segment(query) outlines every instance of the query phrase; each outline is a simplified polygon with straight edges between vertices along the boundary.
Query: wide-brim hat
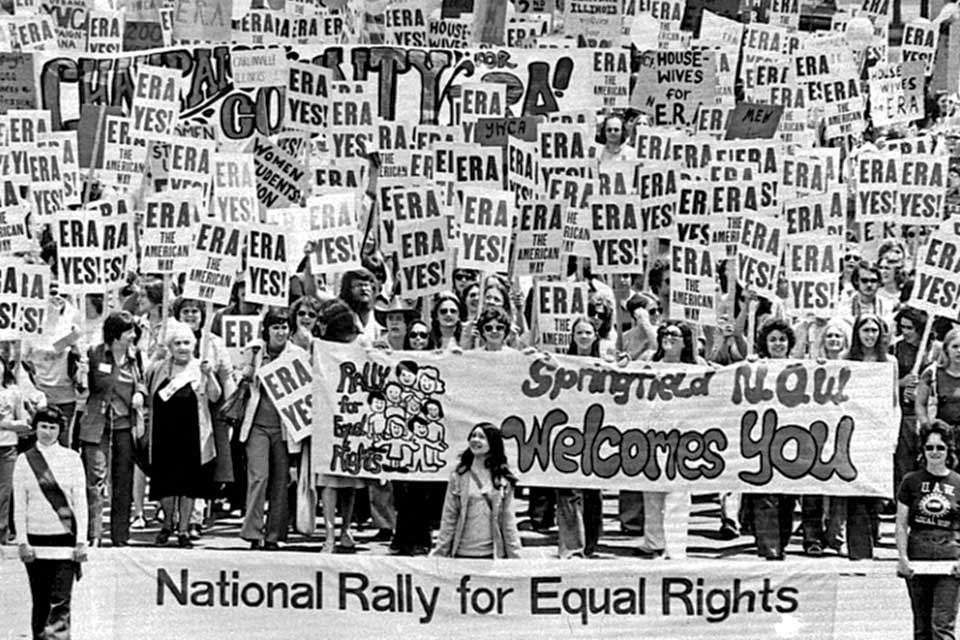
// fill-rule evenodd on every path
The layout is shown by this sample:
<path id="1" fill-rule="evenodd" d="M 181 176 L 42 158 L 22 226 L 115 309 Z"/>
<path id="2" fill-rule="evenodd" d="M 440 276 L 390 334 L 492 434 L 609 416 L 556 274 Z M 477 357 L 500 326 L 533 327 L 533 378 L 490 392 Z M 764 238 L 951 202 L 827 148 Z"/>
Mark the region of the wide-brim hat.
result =
<path id="1" fill-rule="evenodd" d="M 382 326 L 386 326 L 386 316 L 391 313 L 402 313 L 408 323 L 413 319 L 417 317 L 418 312 L 399 296 L 395 296 L 389 304 L 379 303 L 374 307 L 374 313 L 377 323 Z"/>

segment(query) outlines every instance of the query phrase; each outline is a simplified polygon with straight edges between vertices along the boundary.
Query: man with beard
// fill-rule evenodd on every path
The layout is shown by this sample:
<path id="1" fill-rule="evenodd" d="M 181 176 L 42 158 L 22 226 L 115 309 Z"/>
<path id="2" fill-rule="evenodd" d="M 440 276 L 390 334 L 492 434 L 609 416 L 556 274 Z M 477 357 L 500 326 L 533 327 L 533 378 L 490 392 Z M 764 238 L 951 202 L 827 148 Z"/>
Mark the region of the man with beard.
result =
<path id="1" fill-rule="evenodd" d="M 358 329 L 360 333 L 358 339 L 363 346 L 370 346 L 380 337 L 381 329 L 377 323 L 373 312 L 376 296 L 377 282 L 372 272 L 365 268 L 347 271 L 342 278 L 339 297 L 347 304 L 354 313 Z"/>

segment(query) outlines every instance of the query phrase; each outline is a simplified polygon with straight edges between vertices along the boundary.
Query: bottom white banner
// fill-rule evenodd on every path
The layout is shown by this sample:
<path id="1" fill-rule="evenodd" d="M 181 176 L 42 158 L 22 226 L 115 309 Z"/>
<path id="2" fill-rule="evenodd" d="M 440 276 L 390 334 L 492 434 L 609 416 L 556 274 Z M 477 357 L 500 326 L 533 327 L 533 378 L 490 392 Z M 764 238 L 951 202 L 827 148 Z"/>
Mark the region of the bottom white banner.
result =
<path id="1" fill-rule="evenodd" d="M 422 558 L 336 556 L 295 553 L 251 553 L 231 551 L 127 550 L 95 554 L 74 594 L 74 624 L 78 638 L 326 638 L 424 638 L 499 637 L 515 639 L 563 637 L 723 639 L 833 638 L 838 579 L 835 571 L 756 563 L 520 560 L 480 561 Z M 15 604 L 19 612 L 29 608 L 29 593 L 25 588 Z M 15 561 L 4 561 L 3 571 L 15 570 Z"/>

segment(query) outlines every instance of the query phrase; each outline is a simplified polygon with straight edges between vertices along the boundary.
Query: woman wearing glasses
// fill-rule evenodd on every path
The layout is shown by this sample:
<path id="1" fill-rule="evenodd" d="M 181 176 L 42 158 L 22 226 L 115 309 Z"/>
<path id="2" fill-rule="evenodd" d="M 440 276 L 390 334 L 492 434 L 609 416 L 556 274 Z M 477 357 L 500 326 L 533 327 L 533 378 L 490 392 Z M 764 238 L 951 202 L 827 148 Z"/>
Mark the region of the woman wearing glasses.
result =
<path id="1" fill-rule="evenodd" d="M 484 309 L 477 321 L 479 335 L 485 351 L 500 351 L 506 346 L 506 342 L 511 325 L 507 312 L 498 307 L 489 307 Z"/>
<path id="2" fill-rule="evenodd" d="M 952 470 L 956 465 L 953 428 L 942 420 L 936 419 L 922 427 L 920 433 L 922 469 L 908 473 L 898 489 L 896 521 L 896 542 L 898 554 L 897 575 L 905 579 L 911 603 L 915 638 L 953 638 L 957 611 L 960 604 L 960 547 L 957 533 L 960 528 L 960 475 Z M 915 572 L 910 561 L 937 560 L 955 562 L 949 574 L 923 574 Z"/>
<path id="3" fill-rule="evenodd" d="M 918 422 L 922 426 L 928 424 L 935 418 L 942 420 L 956 429 L 960 426 L 960 328 L 955 327 L 946 334 L 942 342 L 942 349 L 935 363 L 922 372 L 917 387 L 915 408 Z"/>
<path id="4" fill-rule="evenodd" d="M 291 312 L 292 331 L 290 337 L 290 342 L 307 351 L 312 353 L 314 344 L 319 338 L 319 329 L 317 323 L 321 304 L 319 300 L 313 297 L 303 296 L 296 301 L 291 307 Z"/>

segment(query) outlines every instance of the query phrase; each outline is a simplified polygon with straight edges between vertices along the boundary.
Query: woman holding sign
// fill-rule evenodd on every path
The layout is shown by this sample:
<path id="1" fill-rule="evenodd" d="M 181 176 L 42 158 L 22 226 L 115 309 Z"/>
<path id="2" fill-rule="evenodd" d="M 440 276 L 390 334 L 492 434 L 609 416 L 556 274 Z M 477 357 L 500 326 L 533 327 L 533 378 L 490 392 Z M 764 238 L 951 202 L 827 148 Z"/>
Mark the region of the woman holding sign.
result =
<path id="1" fill-rule="evenodd" d="M 953 638 L 957 611 L 960 604 L 960 544 L 957 537 L 960 526 L 960 475 L 952 470 L 957 464 L 953 428 L 941 420 L 936 419 L 920 429 L 922 469 L 908 473 L 897 491 L 896 540 L 898 555 L 897 575 L 906 579 L 913 615 L 914 638 Z M 949 573 L 918 573 L 910 562 L 919 560 L 947 561 L 953 563 Z"/>
<path id="2" fill-rule="evenodd" d="M 166 358 L 151 365 L 145 374 L 148 393 L 148 428 L 152 474 L 150 490 L 151 499 L 161 501 L 164 513 L 164 522 L 156 538 L 156 545 L 164 545 L 169 539 L 178 516 L 178 546 L 192 547 L 189 532 L 189 523 L 195 499 L 209 496 L 213 468 L 206 465 L 216 457 L 209 404 L 219 401 L 222 391 L 214 369 L 208 361 L 200 361 L 193 356 L 196 339 L 189 325 L 174 320 L 168 323 L 165 333 Z"/>

